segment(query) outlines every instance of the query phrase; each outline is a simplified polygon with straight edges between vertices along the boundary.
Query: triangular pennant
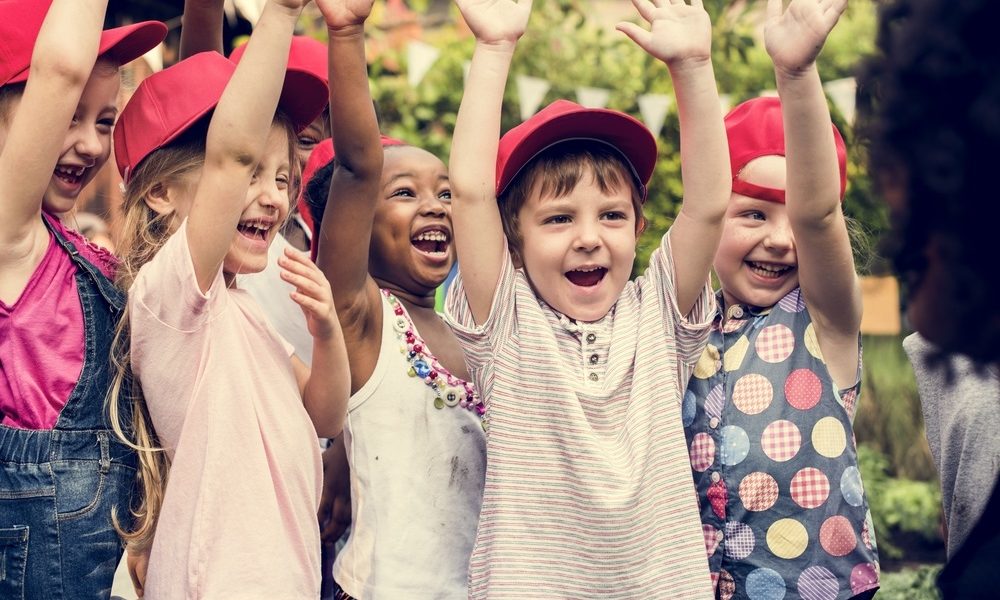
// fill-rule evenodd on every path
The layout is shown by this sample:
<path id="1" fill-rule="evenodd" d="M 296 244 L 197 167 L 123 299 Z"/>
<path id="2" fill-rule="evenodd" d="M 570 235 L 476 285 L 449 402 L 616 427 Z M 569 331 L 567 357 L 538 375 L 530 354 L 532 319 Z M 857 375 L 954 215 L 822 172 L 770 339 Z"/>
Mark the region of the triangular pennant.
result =
<path id="1" fill-rule="evenodd" d="M 231 4 L 246 20 L 250 22 L 252 26 L 255 26 L 262 13 L 265 2 L 265 0 L 231 0 L 231 3 L 227 0 L 227 4 Z"/>
<path id="2" fill-rule="evenodd" d="M 658 136 L 663 125 L 667 114 L 672 105 L 673 101 L 671 96 L 664 94 L 645 94 L 638 97 L 638 102 L 639 110 L 645 124 L 650 129 L 654 136 Z"/>
<path id="3" fill-rule="evenodd" d="M 149 66 L 152 72 L 155 73 L 163 69 L 163 54 L 164 46 L 162 42 L 144 54 L 142 58 Z"/>
<path id="4" fill-rule="evenodd" d="M 605 108 L 610 98 L 611 90 L 600 88 L 581 86 L 576 89 L 578 103 L 583 106 L 589 108 Z"/>
<path id="5" fill-rule="evenodd" d="M 849 124 L 854 122 L 856 95 L 856 82 L 853 77 L 849 77 L 827 82 L 823 87 L 833 103 Z"/>
<path id="6" fill-rule="evenodd" d="M 777 89 L 767 89 L 759 92 L 758 97 L 778 97 L 779 95 Z"/>
<path id="7" fill-rule="evenodd" d="M 543 79 L 524 75 L 517 75 L 516 80 L 520 105 L 520 115 L 522 121 L 526 120 L 536 113 L 549 90 L 551 85 L 548 81 Z"/>
<path id="8" fill-rule="evenodd" d="M 719 96 L 722 112 L 725 116 L 731 110 L 732 106 L 732 96 L 729 94 L 720 94 Z"/>
<path id="9" fill-rule="evenodd" d="M 412 41 L 407 45 L 408 67 L 408 71 L 407 76 L 410 87 L 417 87 L 429 70 L 440 54 L 438 49 L 430 45 L 420 41 Z"/>

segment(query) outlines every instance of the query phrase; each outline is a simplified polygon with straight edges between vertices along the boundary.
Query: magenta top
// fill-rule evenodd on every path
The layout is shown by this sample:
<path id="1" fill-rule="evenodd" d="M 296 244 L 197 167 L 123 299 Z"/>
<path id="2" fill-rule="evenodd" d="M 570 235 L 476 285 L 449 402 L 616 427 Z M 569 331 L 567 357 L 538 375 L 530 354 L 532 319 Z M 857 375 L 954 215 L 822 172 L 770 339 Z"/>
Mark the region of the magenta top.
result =
<path id="1" fill-rule="evenodd" d="M 49 429 L 54 427 L 78 380 L 84 360 L 84 321 L 76 282 L 77 266 L 51 233 L 48 249 L 19 297 L 11 305 L 0 300 L 0 425 L 26 429 Z M 112 279 L 117 262 L 111 254 L 89 243 L 77 232 L 67 229 L 55 218 L 45 215 L 46 220 L 75 246 L 82 257 L 95 265 L 106 276 Z"/>

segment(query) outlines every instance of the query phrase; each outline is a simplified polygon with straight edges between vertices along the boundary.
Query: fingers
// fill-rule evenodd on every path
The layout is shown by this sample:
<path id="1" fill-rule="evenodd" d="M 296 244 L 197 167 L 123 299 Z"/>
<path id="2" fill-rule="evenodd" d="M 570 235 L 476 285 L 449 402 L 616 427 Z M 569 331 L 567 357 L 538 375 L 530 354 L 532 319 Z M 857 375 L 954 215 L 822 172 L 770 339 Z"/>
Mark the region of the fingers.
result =
<path id="1" fill-rule="evenodd" d="M 781 17 L 783 9 L 783 0 L 768 0 L 766 8 L 766 17 L 768 21 L 778 20 Z"/>
<path id="2" fill-rule="evenodd" d="M 645 21 L 650 22 L 654 19 L 654 11 L 660 4 L 654 4 L 649 0 L 632 0 L 632 3 Z"/>
<path id="3" fill-rule="evenodd" d="M 617 25 L 616 29 L 627 36 L 641 48 L 648 52 L 652 41 L 652 37 L 651 33 L 633 23 L 623 22 Z"/>

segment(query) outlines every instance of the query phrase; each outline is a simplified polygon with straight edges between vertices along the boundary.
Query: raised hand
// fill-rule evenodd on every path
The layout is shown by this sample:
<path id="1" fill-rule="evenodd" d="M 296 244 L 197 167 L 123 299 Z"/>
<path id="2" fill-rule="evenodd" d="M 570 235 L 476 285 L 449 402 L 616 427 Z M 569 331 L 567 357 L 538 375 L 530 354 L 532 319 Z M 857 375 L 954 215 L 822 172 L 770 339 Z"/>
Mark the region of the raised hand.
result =
<path id="1" fill-rule="evenodd" d="M 322 271 L 303 253 L 291 248 L 286 248 L 284 256 L 280 257 L 281 278 L 297 289 L 290 296 L 302 309 L 307 321 L 308 330 L 314 339 L 326 340 L 331 338 L 337 329 L 335 325 L 337 317 L 334 307 L 331 288 Z"/>
<path id="2" fill-rule="evenodd" d="M 701 0 L 691 0 L 689 5 L 686 0 L 631 0 L 641 17 L 651 26 L 649 32 L 634 23 L 624 22 L 617 24 L 616 29 L 624 33 L 646 52 L 669 65 L 690 61 L 709 61 L 711 56 L 711 22 Z"/>
<path id="3" fill-rule="evenodd" d="M 787 9 L 782 10 L 784 0 L 768 0 L 767 15 L 764 32 L 765 48 L 776 68 L 791 73 L 799 72 L 809 67 L 814 63 L 828 36 L 846 7 L 848 0 L 792 0 Z"/>
<path id="4" fill-rule="evenodd" d="M 375 0 L 314 0 L 323 16 L 328 28 L 336 29 L 363 24 L 370 14 Z"/>
<path id="5" fill-rule="evenodd" d="M 523 34 L 526 29 L 533 0 L 455 0 L 466 22 L 475 36 L 477 42 L 492 44 L 507 42 L 516 42 Z"/>
<path id="6" fill-rule="evenodd" d="M 300 11 L 313 0 L 271 0 L 272 3 L 278 6 L 294 11 Z"/>

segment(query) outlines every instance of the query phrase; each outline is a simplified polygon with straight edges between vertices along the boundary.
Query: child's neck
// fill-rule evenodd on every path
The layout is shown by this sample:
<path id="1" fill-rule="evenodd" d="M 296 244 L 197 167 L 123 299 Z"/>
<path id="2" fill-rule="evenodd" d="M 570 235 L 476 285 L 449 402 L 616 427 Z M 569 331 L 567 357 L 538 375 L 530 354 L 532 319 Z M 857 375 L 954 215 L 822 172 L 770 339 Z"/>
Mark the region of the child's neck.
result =
<path id="1" fill-rule="evenodd" d="M 435 289 L 419 292 L 414 292 L 404 288 L 393 282 L 376 278 L 374 278 L 378 286 L 389 291 L 406 306 L 407 310 L 413 310 L 428 309 L 433 311 L 435 309 L 436 301 Z"/>

